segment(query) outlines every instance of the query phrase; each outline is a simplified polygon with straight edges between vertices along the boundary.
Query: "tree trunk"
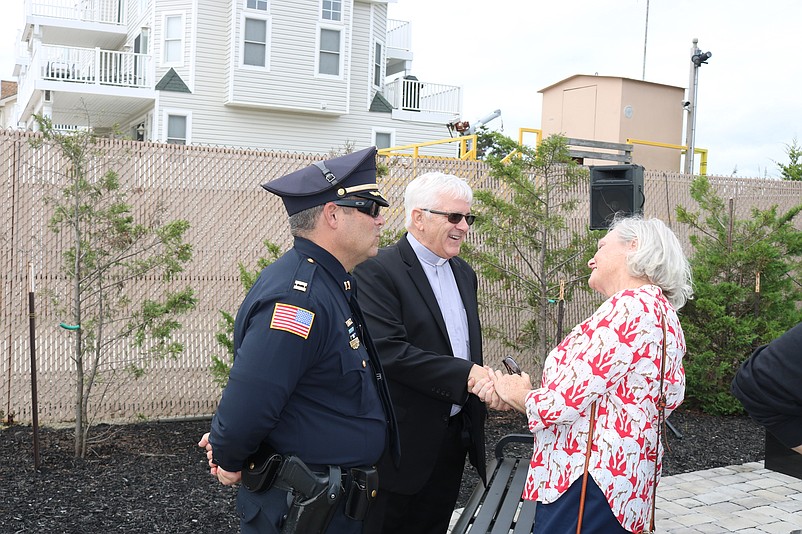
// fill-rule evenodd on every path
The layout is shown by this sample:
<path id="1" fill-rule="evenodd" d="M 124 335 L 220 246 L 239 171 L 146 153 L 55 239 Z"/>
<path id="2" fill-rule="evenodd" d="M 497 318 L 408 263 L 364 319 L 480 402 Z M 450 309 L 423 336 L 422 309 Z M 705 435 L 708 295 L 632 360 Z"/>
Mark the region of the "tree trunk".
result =
<path id="1" fill-rule="evenodd" d="M 81 295 L 82 252 L 81 240 L 80 196 L 78 192 L 77 181 L 80 176 L 76 175 L 78 170 L 73 168 L 73 183 L 75 187 L 74 195 L 75 205 L 73 216 L 74 246 L 75 250 L 73 270 L 73 314 L 74 324 L 78 326 L 76 332 L 75 355 L 76 377 L 75 420 L 75 456 L 83 458 L 85 454 L 84 428 L 85 428 L 84 416 L 86 412 L 84 408 L 84 375 L 82 322 Z"/>

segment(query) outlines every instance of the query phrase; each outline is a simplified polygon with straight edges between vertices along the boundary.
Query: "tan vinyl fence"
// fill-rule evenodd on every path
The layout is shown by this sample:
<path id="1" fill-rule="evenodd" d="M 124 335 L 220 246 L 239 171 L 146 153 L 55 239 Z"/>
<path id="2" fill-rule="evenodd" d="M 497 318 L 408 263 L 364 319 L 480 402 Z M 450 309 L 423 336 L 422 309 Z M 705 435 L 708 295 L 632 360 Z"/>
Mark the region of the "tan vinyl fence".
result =
<path id="1" fill-rule="evenodd" d="M 259 184 L 310 164 L 316 156 L 213 147 L 183 146 L 109 139 L 100 141 L 100 154 L 93 172 L 117 171 L 137 217 L 146 217 L 163 208 L 163 222 L 185 218 L 191 225 L 186 239 L 193 245 L 193 261 L 175 284 L 194 288 L 199 299 L 197 309 L 179 319 L 183 326 L 177 337 L 186 348 L 178 358 L 151 363 L 144 377 L 135 380 L 122 370 L 132 357 L 126 347 L 116 347 L 94 394 L 91 410 L 97 420 L 110 421 L 211 415 L 221 394 L 209 371 L 211 355 L 224 355 L 214 336 L 221 330 L 221 310 L 235 312 L 244 295 L 237 272 L 239 262 L 251 270 L 265 251 L 263 243 L 267 239 L 286 249 L 291 242 L 281 201 L 262 189 Z M 24 423 L 32 420 L 29 292 L 34 281 L 39 420 L 44 424 L 74 421 L 73 333 L 58 326 L 68 318 L 60 315 L 50 296 L 68 294 L 68 284 L 62 272 L 62 255 L 70 240 L 49 230 L 50 208 L 44 200 L 59 191 L 66 165 L 57 147 L 45 145 L 36 149 L 29 141 L 36 135 L 0 130 L 0 229 L 0 410 Z M 391 232 L 403 226 L 403 190 L 408 181 L 422 172 L 437 170 L 463 176 L 475 189 L 500 187 L 488 178 L 488 168 L 480 162 L 394 157 L 389 162 L 390 172 L 380 185 L 391 202 L 387 226 Z M 722 195 L 735 197 L 738 214 L 746 214 L 750 206 L 791 205 L 802 197 L 802 184 L 760 179 L 713 178 L 714 185 Z M 670 220 L 677 204 L 694 206 L 688 195 L 689 178 L 678 174 L 646 173 L 646 215 Z M 484 324 L 504 325 L 513 332 L 520 319 L 513 309 L 493 304 L 504 298 L 485 298 L 481 311 Z M 601 299 L 588 293 L 567 304 L 565 331 L 592 311 Z M 571 227 L 581 231 L 587 228 L 588 195 L 586 186 L 574 192 L 583 202 Z M 506 352 L 497 342 L 487 340 L 486 361 L 495 367 Z M 148 279 L 137 286 L 134 297 L 152 296 L 159 283 Z M 685 240 L 685 230 L 674 223 L 674 230 Z M 485 294 L 495 289 L 482 281 Z"/>

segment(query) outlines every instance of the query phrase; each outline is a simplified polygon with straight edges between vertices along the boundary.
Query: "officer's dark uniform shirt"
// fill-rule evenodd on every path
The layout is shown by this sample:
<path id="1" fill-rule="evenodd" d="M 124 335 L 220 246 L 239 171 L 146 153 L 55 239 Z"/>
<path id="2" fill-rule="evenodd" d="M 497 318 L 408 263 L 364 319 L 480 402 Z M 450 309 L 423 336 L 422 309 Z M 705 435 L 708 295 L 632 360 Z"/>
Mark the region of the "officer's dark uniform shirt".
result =
<path id="1" fill-rule="evenodd" d="M 210 436 L 215 462 L 227 471 L 238 472 L 264 439 L 279 453 L 296 455 L 308 464 L 351 466 L 375 464 L 387 444 L 387 421 L 374 377 L 363 334 L 349 305 L 356 283 L 332 254 L 308 240 L 296 237 L 294 247 L 263 271 L 241 305 L 236 318 L 234 330 L 235 360 L 211 428 Z"/>
<path id="2" fill-rule="evenodd" d="M 781 443 L 790 448 L 802 445 L 802 323 L 799 323 L 771 342 L 756 349 L 752 355 L 742 364 L 735 376 L 731 385 L 731 392 L 743 405 L 749 415 L 773 434 Z"/>

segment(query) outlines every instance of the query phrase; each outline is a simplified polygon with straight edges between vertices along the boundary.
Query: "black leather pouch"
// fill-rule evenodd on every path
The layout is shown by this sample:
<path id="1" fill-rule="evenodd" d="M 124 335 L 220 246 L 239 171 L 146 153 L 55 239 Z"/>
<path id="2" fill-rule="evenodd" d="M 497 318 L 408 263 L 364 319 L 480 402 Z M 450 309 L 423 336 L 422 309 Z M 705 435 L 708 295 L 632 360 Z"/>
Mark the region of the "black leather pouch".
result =
<path id="1" fill-rule="evenodd" d="M 276 453 L 271 448 L 263 444 L 257 452 L 252 457 L 248 459 L 246 467 L 242 472 L 241 479 L 243 486 L 250 491 L 259 493 L 265 491 L 270 488 L 273 484 L 284 457 Z"/>
<path id="2" fill-rule="evenodd" d="M 345 490 L 345 515 L 351 519 L 360 520 L 364 519 L 370 507 L 378 492 L 378 474 L 375 468 L 371 467 L 357 467 L 350 469 Z"/>

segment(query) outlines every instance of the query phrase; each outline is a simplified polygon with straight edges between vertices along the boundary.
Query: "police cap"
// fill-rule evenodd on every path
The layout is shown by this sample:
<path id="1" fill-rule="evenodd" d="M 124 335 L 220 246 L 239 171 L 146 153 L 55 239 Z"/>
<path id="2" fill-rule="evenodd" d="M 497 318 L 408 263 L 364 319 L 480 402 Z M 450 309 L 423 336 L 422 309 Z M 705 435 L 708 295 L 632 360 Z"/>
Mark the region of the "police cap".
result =
<path id="1" fill-rule="evenodd" d="M 289 215 L 333 201 L 354 196 L 373 200 L 386 208 L 389 204 L 379 191 L 376 181 L 376 146 L 355 152 L 324 161 L 316 162 L 309 166 L 261 185 L 268 191 L 281 197 Z"/>

